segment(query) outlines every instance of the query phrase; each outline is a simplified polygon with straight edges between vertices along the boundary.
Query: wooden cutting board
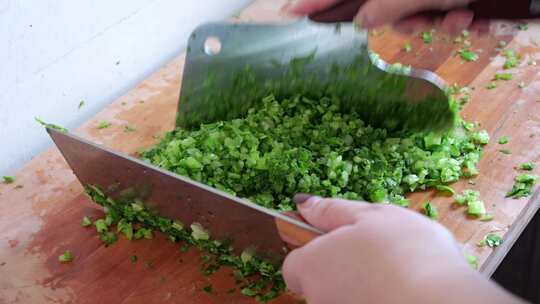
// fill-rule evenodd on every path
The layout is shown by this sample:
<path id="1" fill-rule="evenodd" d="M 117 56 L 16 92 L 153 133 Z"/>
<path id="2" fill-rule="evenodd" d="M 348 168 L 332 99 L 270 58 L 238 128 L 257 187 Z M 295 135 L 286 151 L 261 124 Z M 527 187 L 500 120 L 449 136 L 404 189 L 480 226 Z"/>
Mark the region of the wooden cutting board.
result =
<path id="1" fill-rule="evenodd" d="M 0 303 L 250 303 L 255 302 L 236 293 L 225 292 L 234 286 L 229 270 L 223 269 L 210 277 L 204 277 L 199 270 L 199 253 L 194 250 L 182 254 L 178 247 L 159 235 L 156 239 L 130 242 L 121 238 L 117 244 L 107 248 L 97 239 L 95 230 L 79 226 L 82 216 L 98 216 L 103 212 L 82 194 L 82 188 L 57 150 L 52 147 L 36 157 L 17 173 L 15 184 L 0 185 Z M 413 194 L 413 209 L 418 209 L 421 203 L 429 199 L 438 207 L 441 221 L 463 245 L 463 251 L 478 256 L 482 271 L 488 276 L 492 273 L 538 208 L 540 201 L 538 190 L 532 197 L 518 200 L 504 198 L 506 191 L 511 189 L 516 172 L 513 167 L 524 161 L 540 161 L 540 68 L 526 64 L 530 58 L 540 59 L 540 24 L 531 24 L 528 31 L 519 31 L 512 25 L 501 25 L 488 36 L 471 36 L 473 47 L 480 56 L 478 61 L 465 63 L 453 53 L 460 47 L 436 32 L 434 44 L 426 45 L 416 37 L 401 36 L 388 30 L 378 31 L 371 36 L 371 47 L 389 62 L 400 62 L 435 71 L 449 82 L 474 86 L 473 100 L 462 113 L 468 119 L 477 121 L 493 136 L 480 165 L 481 173 L 474 186 L 462 181 L 454 185 L 455 189 L 473 188 L 480 191 L 488 209 L 496 218 L 490 222 L 483 222 L 466 217 L 463 209 L 452 208 L 452 198 L 437 197 L 431 192 Z M 154 135 L 173 129 L 184 59 L 181 55 L 80 127 L 76 133 L 91 140 L 128 154 L 157 143 Z M 519 68 L 515 69 L 513 81 L 499 82 L 498 89 L 488 90 L 484 87 L 501 67 L 504 61 L 496 47 L 499 41 L 507 42 L 524 57 Z M 246 9 L 238 19 L 252 21 L 276 21 L 285 19 L 277 13 L 284 1 L 260 0 Z M 506 242 L 495 250 L 477 247 L 476 243 L 488 232 L 503 234 Z M 504 147 L 512 150 L 511 156 L 498 152 L 497 138 L 503 135 L 510 136 L 510 142 Z M 74 251 L 75 259 L 71 264 L 60 264 L 56 258 L 67 249 Z M 283 296 L 275 303 L 296 303 L 292 296 Z M 100 130 L 96 127 L 103 120 L 114 124 L 110 128 Z M 213 284 L 214 294 L 206 294 L 200 289 L 209 284 Z M 402 51 L 406 41 L 412 41 L 412 52 Z M 125 125 L 136 128 L 136 132 L 124 132 Z M 132 263 L 128 257 L 138 255 L 138 262 Z M 521 80 L 526 84 L 525 88 L 517 87 Z"/>

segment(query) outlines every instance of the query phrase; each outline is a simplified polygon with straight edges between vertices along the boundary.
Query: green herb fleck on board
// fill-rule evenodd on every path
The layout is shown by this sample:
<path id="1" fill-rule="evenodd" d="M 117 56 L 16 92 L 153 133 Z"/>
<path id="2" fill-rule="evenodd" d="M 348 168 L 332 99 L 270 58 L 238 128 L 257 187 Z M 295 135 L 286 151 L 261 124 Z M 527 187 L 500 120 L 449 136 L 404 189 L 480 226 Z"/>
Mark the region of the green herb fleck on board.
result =
<path id="1" fill-rule="evenodd" d="M 466 189 L 460 194 L 455 196 L 455 200 L 457 204 L 467 206 L 467 213 L 470 215 L 481 217 L 487 213 L 485 207 L 484 202 L 480 200 L 480 193 L 474 190 Z"/>
<path id="2" fill-rule="evenodd" d="M 512 80 L 513 76 L 513 74 L 509 73 L 498 73 L 494 75 L 494 80 L 500 80 L 507 81 Z"/>
<path id="3" fill-rule="evenodd" d="M 517 29 L 521 31 L 525 31 L 528 30 L 529 26 L 528 28 L 528 23 L 520 23 L 518 24 L 517 25 Z"/>
<path id="4" fill-rule="evenodd" d="M 503 51 L 502 54 L 506 59 L 506 60 L 503 66 L 504 69 L 508 69 L 516 67 L 519 63 L 520 61 L 520 57 L 514 50 L 510 49 L 507 49 Z"/>
<path id="5" fill-rule="evenodd" d="M 130 258 L 131 263 L 135 263 L 139 260 L 138 259 L 137 255 L 131 255 Z"/>
<path id="6" fill-rule="evenodd" d="M 43 120 L 38 117 L 35 117 L 35 121 L 46 128 L 50 129 L 54 129 L 58 131 L 63 133 L 67 133 L 68 131 L 67 129 L 58 125 L 44 122 Z"/>
<path id="7" fill-rule="evenodd" d="M 515 177 L 515 182 L 512 188 L 506 195 L 506 197 L 510 197 L 516 199 L 526 197 L 532 193 L 532 189 L 538 178 L 538 176 L 529 174 L 522 174 Z"/>
<path id="8" fill-rule="evenodd" d="M 212 294 L 213 290 L 213 286 L 212 285 L 208 285 L 204 287 L 203 286 L 202 291 L 208 294 Z"/>
<path id="9" fill-rule="evenodd" d="M 497 88 L 497 84 L 495 82 L 491 82 L 485 87 L 490 90 L 493 89 Z"/>
<path id="10" fill-rule="evenodd" d="M 439 216 L 437 208 L 430 203 L 431 202 L 427 202 L 422 205 L 422 210 L 425 215 L 434 220 L 437 220 Z"/>
<path id="11" fill-rule="evenodd" d="M 78 105 L 78 109 L 80 109 L 85 105 L 85 101 L 83 100 L 81 100 Z"/>
<path id="12" fill-rule="evenodd" d="M 86 227 L 88 227 L 92 225 L 92 220 L 88 216 L 84 216 L 82 220 L 81 221 L 81 226 Z"/>
<path id="13" fill-rule="evenodd" d="M 410 42 L 406 42 L 403 49 L 406 53 L 410 53 L 412 50 L 412 46 Z"/>
<path id="14" fill-rule="evenodd" d="M 498 139 L 498 143 L 502 145 L 507 144 L 509 142 L 509 138 L 506 136 L 502 136 Z"/>
<path id="15" fill-rule="evenodd" d="M 460 56 L 464 61 L 471 62 L 477 61 L 479 57 L 478 54 L 477 54 L 469 49 L 464 48 L 458 51 L 458 52 Z"/>
<path id="16" fill-rule="evenodd" d="M 513 152 L 509 149 L 499 149 L 498 151 L 503 154 L 507 155 L 511 155 L 512 153 Z"/>
<path id="17" fill-rule="evenodd" d="M 523 170 L 530 171 L 534 170 L 535 166 L 534 163 L 530 162 L 526 162 L 521 164 L 520 163 L 519 169 Z"/>
<path id="18" fill-rule="evenodd" d="M 498 235 L 490 233 L 491 234 L 487 234 L 481 241 L 479 241 L 477 245 L 482 247 L 483 246 L 487 246 L 491 248 L 493 248 L 499 246 L 503 243 L 503 238 Z"/>
<path id="19" fill-rule="evenodd" d="M 2 179 L 3 179 L 3 183 L 6 184 L 10 184 L 14 183 L 16 179 L 14 178 L 16 177 L 10 176 L 3 176 Z"/>
<path id="20" fill-rule="evenodd" d="M 100 129 L 104 129 L 108 128 L 112 125 L 111 123 L 106 121 L 101 121 L 103 122 L 100 122 L 97 128 Z"/>
<path id="21" fill-rule="evenodd" d="M 435 187 L 437 191 L 445 193 L 450 195 L 454 195 L 455 193 L 454 189 L 449 186 L 445 185 L 436 185 Z"/>
<path id="22" fill-rule="evenodd" d="M 58 261 L 62 263 L 68 263 L 72 261 L 73 261 L 74 257 L 72 252 L 69 250 L 64 250 L 66 251 L 62 254 L 58 256 Z"/>
<path id="23" fill-rule="evenodd" d="M 476 256 L 470 254 L 466 254 L 465 257 L 469 265 L 474 269 L 478 269 L 478 260 Z"/>
<path id="24" fill-rule="evenodd" d="M 424 43 L 427 44 L 431 44 L 433 41 L 433 35 L 432 31 L 423 31 L 425 32 L 421 32 L 420 36 Z"/>

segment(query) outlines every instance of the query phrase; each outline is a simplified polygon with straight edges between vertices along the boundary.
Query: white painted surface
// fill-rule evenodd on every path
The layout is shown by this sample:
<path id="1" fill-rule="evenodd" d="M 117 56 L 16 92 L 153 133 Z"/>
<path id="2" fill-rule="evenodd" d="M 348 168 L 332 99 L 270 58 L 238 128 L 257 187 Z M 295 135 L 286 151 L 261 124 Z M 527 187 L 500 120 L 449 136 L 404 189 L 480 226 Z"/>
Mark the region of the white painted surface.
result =
<path id="1" fill-rule="evenodd" d="M 37 116 L 69 128 L 75 127 L 93 115 L 184 50 L 188 36 L 198 24 L 227 18 L 248 4 L 250 0 L 95 0 L 88 1 L 66 0 L 0 0 L 0 176 L 12 173 L 44 148 L 50 144 L 49 138 L 33 119 Z M 78 110 L 80 100 L 85 100 L 85 106 Z"/>

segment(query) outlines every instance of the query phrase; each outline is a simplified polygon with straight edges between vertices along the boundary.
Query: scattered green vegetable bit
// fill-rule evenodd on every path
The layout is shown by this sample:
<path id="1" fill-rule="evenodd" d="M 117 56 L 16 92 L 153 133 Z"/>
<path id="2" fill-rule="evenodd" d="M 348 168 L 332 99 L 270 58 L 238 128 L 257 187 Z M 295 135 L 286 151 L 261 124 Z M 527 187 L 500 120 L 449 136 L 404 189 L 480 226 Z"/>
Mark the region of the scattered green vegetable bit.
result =
<path id="1" fill-rule="evenodd" d="M 421 35 L 421 38 L 425 44 L 431 44 L 433 41 L 432 31 L 423 31 L 425 32 L 421 32 L 420 37 Z"/>
<path id="2" fill-rule="evenodd" d="M 528 23 L 519 23 L 521 24 L 517 24 L 518 31 L 519 30 L 524 31 L 528 30 L 529 26 L 528 28 Z"/>
<path id="3" fill-rule="evenodd" d="M 136 130 L 136 128 L 128 125 L 125 125 L 124 128 L 124 132 L 135 132 Z"/>
<path id="4" fill-rule="evenodd" d="M 15 182 L 15 177 L 11 176 L 5 176 L 1 177 L 3 178 L 3 183 L 6 184 L 10 184 Z"/>
<path id="5" fill-rule="evenodd" d="M 463 30 L 461 34 L 464 39 L 466 39 L 470 37 L 470 32 L 466 30 Z"/>
<path id="6" fill-rule="evenodd" d="M 67 263 L 71 262 L 74 258 L 73 253 L 69 250 L 64 250 L 66 251 L 62 254 L 58 256 L 58 261 L 62 263 Z"/>
<path id="7" fill-rule="evenodd" d="M 509 138 L 506 136 L 502 136 L 498 139 L 498 143 L 502 145 L 507 144 L 509 142 Z"/>
<path id="8" fill-rule="evenodd" d="M 469 215 L 478 216 L 480 217 L 486 213 L 485 205 L 484 205 L 483 201 L 477 200 L 476 200 L 468 203 L 468 207 L 467 211 Z"/>
<path id="9" fill-rule="evenodd" d="M 103 122 L 100 122 L 97 128 L 100 129 L 104 129 L 109 128 L 112 124 L 110 122 L 106 121 L 101 121 Z"/>
<path id="10" fill-rule="evenodd" d="M 458 51 L 458 52 L 462 60 L 469 62 L 477 61 L 479 57 L 478 54 L 477 54 L 469 49 L 464 48 Z"/>
<path id="11" fill-rule="evenodd" d="M 493 248 L 498 246 L 502 244 L 503 242 L 503 238 L 498 235 L 490 233 L 491 234 L 487 234 L 482 240 L 478 242 L 478 246 L 487 246 Z"/>
<path id="12" fill-rule="evenodd" d="M 513 76 L 513 74 L 509 73 L 498 73 L 494 75 L 494 80 L 500 80 L 507 81 L 512 80 Z"/>
<path id="13" fill-rule="evenodd" d="M 68 131 L 67 129 L 55 124 L 47 123 L 43 121 L 43 120 L 38 117 L 35 117 L 35 120 L 45 128 L 54 129 L 58 131 L 63 133 L 67 133 Z"/>
<path id="14" fill-rule="evenodd" d="M 516 67 L 519 63 L 520 61 L 520 57 L 514 50 L 510 49 L 505 49 L 502 54 L 506 59 L 506 60 L 503 66 L 504 69 L 508 69 Z"/>
<path id="15" fill-rule="evenodd" d="M 403 49 L 406 53 L 408 53 L 412 51 L 412 46 L 410 42 L 406 42 Z"/>
<path id="16" fill-rule="evenodd" d="M 135 263 L 139 260 L 138 259 L 137 255 L 131 255 L 130 258 L 131 263 Z"/>
<path id="17" fill-rule="evenodd" d="M 424 214 L 434 220 L 437 220 L 439 216 L 438 212 L 435 206 L 433 206 L 430 202 L 426 202 L 426 203 L 422 205 L 422 210 Z"/>
<path id="18" fill-rule="evenodd" d="M 213 288 L 214 287 L 210 284 L 211 285 L 208 285 L 202 288 L 202 289 L 205 293 L 212 294 Z"/>
<path id="19" fill-rule="evenodd" d="M 451 195 L 455 195 L 455 193 L 454 189 L 449 186 L 445 185 L 436 185 L 435 188 L 440 192 L 444 192 Z"/>
<path id="20" fill-rule="evenodd" d="M 467 213 L 470 215 L 477 216 L 481 219 L 486 213 L 484 202 L 480 200 L 480 193 L 474 190 L 466 189 L 460 195 L 456 195 L 455 198 L 456 203 L 460 205 L 467 205 Z"/>
<path id="21" fill-rule="evenodd" d="M 478 261 L 476 256 L 470 254 L 466 254 L 465 257 L 470 266 L 474 269 L 478 269 Z"/>
<path id="22" fill-rule="evenodd" d="M 108 226 L 105 221 L 104 219 L 99 219 L 95 221 L 94 224 L 98 233 L 103 233 L 107 231 L 108 231 Z"/>
<path id="23" fill-rule="evenodd" d="M 503 154 L 507 155 L 511 155 L 512 153 L 512 151 L 508 149 L 499 149 L 498 151 Z"/>
<path id="24" fill-rule="evenodd" d="M 117 235 L 112 232 L 108 231 L 101 234 L 100 235 L 100 240 L 106 245 L 104 246 L 109 246 L 113 244 L 117 241 Z"/>
<path id="25" fill-rule="evenodd" d="M 86 101 L 82 100 L 79 102 L 78 109 L 81 109 L 85 104 L 85 102 Z"/>
<path id="26" fill-rule="evenodd" d="M 192 237 L 196 240 L 208 240 L 210 237 L 210 235 L 208 231 L 203 228 L 201 224 L 197 223 L 193 223 L 190 227 L 192 230 Z"/>
<path id="27" fill-rule="evenodd" d="M 488 133 L 484 130 L 477 132 L 472 134 L 472 140 L 476 143 L 481 145 L 485 145 L 489 143 L 490 138 Z"/>
<path id="28" fill-rule="evenodd" d="M 490 89 L 495 89 L 497 86 L 498 85 L 494 82 L 490 82 L 486 87 L 486 88 L 492 90 Z"/>
<path id="29" fill-rule="evenodd" d="M 512 188 L 505 196 L 517 199 L 529 196 L 532 193 L 532 189 L 538 178 L 538 176 L 529 174 L 522 174 L 515 177 L 515 182 Z"/>
<path id="30" fill-rule="evenodd" d="M 519 167 L 519 169 L 524 170 L 530 171 L 534 170 L 535 166 L 534 163 L 530 162 L 525 162 L 527 163 L 522 163 Z"/>
<path id="31" fill-rule="evenodd" d="M 478 219 L 481 221 L 485 221 L 485 222 L 493 220 L 494 217 L 492 216 L 494 215 L 488 214 L 487 213 L 483 215 Z"/>
<path id="32" fill-rule="evenodd" d="M 90 226 L 92 225 L 92 221 L 88 216 L 84 216 L 81 222 L 81 226 L 86 227 Z"/>

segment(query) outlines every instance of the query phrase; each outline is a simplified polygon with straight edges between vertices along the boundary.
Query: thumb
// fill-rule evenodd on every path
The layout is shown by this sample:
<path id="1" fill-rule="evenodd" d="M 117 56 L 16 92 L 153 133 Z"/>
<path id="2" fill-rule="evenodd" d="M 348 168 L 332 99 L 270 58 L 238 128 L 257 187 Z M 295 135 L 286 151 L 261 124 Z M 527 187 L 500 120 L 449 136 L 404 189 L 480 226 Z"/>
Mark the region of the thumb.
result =
<path id="1" fill-rule="evenodd" d="M 410 0 L 406 1 L 400 0 L 368 0 L 361 8 L 355 19 L 355 21 L 364 27 L 369 28 L 377 27 L 382 25 L 394 23 L 403 18 L 418 13 L 429 10 L 445 10 L 458 7 L 462 7 L 472 1 L 470 0 Z"/>
<path id="2" fill-rule="evenodd" d="M 351 201 L 340 199 L 327 199 L 316 196 L 311 196 L 303 194 L 298 194 L 294 199 L 297 205 L 297 209 L 302 216 L 308 223 L 321 230 L 327 232 L 338 228 L 342 226 L 354 224 L 359 218 L 361 213 L 363 213 L 374 208 L 370 203 Z"/>

